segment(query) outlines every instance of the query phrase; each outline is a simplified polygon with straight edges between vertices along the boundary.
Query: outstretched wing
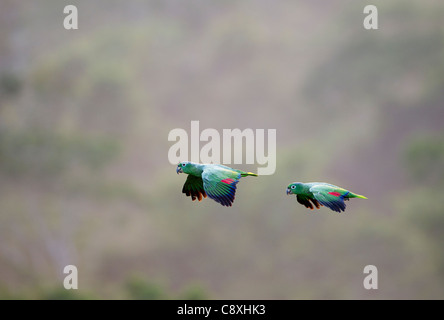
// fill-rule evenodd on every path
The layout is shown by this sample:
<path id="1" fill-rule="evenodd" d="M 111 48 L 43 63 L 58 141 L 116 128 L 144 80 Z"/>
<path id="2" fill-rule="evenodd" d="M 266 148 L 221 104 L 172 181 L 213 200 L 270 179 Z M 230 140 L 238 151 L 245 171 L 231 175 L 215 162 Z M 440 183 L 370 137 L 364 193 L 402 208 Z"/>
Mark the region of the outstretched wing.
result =
<path id="1" fill-rule="evenodd" d="M 344 198 L 348 195 L 349 191 L 341 188 L 328 185 L 316 185 L 310 188 L 310 192 L 312 192 L 315 199 L 321 204 L 329 208 L 334 211 L 339 212 L 345 211 L 346 206 L 344 202 Z"/>
<path id="2" fill-rule="evenodd" d="M 236 185 L 239 181 L 241 174 L 235 171 L 228 169 L 218 167 L 214 166 L 208 166 L 203 170 L 202 174 L 203 186 L 206 193 L 209 197 L 224 206 L 231 206 L 235 198 Z"/>
<path id="3" fill-rule="evenodd" d="M 192 201 L 196 200 L 201 201 L 202 199 L 207 197 L 207 193 L 206 195 L 203 185 L 203 181 L 202 178 L 196 176 L 190 175 L 188 175 L 187 179 L 183 187 L 182 192 L 186 194 L 186 196 L 191 196 Z"/>
<path id="4" fill-rule="evenodd" d="M 298 202 L 308 208 L 312 210 L 313 210 L 315 206 L 318 209 L 322 206 L 317 200 L 303 195 L 298 194 L 296 197 Z"/>

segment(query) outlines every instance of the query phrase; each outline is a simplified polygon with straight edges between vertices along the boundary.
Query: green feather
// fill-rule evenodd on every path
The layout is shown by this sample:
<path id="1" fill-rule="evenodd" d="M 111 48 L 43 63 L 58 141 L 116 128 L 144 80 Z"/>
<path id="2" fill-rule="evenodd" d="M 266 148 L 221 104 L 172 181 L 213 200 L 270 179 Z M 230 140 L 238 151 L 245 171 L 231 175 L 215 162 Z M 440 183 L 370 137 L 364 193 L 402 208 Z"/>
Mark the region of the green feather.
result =
<path id="1" fill-rule="evenodd" d="M 190 162 L 180 162 L 176 168 L 177 173 L 183 172 L 189 175 L 183 187 L 182 192 L 191 197 L 193 201 L 197 199 L 200 201 L 202 198 L 207 196 L 224 206 L 231 206 L 235 198 L 236 186 L 241 177 L 250 176 L 257 176 L 257 174 L 250 172 L 246 172 L 228 167 L 223 165 L 215 164 L 201 164 Z"/>

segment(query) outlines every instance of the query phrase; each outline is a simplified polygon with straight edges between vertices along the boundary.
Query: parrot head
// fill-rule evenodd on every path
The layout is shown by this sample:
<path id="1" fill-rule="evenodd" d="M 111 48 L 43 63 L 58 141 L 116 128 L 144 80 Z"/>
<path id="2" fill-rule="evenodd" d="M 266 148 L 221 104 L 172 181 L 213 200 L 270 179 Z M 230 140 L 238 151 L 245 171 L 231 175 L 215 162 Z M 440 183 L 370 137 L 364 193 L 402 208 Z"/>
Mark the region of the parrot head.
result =
<path id="1" fill-rule="evenodd" d="M 290 184 L 289 185 L 286 191 L 287 195 L 292 194 L 298 194 L 300 191 L 302 184 L 303 183 L 295 182 Z"/>
<path id="2" fill-rule="evenodd" d="M 189 173 L 190 170 L 192 166 L 192 163 L 188 162 L 189 161 L 184 161 L 179 163 L 176 169 L 176 172 L 177 174 L 182 173 Z"/>

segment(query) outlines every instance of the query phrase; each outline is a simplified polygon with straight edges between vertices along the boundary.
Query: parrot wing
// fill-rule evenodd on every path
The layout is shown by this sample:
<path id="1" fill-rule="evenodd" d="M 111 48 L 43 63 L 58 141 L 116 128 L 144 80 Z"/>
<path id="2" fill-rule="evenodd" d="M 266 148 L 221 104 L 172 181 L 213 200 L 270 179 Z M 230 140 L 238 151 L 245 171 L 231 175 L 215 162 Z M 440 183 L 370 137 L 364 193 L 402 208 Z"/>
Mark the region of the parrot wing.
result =
<path id="1" fill-rule="evenodd" d="M 348 195 L 349 191 L 341 188 L 327 185 L 315 185 L 308 190 L 313 193 L 314 198 L 321 204 L 329 208 L 334 211 L 338 212 L 345 211 L 346 206 L 344 202 L 345 197 Z"/>
<path id="2" fill-rule="evenodd" d="M 206 193 L 209 197 L 224 206 L 231 206 L 235 198 L 236 185 L 239 181 L 241 174 L 233 170 L 229 169 L 222 168 L 214 166 L 207 166 L 202 173 L 203 186 Z"/>
<path id="3" fill-rule="evenodd" d="M 314 209 L 313 204 L 318 210 L 322 205 L 315 199 L 311 198 L 307 196 L 298 194 L 296 198 L 299 203 L 312 210 Z"/>
<path id="4" fill-rule="evenodd" d="M 202 178 L 196 176 L 190 175 L 188 175 L 188 176 L 181 192 L 186 194 L 186 196 L 191 196 L 192 201 L 196 201 L 194 200 L 198 199 L 198 201 L 201 201 L 203 196 L 205 199 L 208 195 L 206 194 L 203 186 L 203 182 Z"/>

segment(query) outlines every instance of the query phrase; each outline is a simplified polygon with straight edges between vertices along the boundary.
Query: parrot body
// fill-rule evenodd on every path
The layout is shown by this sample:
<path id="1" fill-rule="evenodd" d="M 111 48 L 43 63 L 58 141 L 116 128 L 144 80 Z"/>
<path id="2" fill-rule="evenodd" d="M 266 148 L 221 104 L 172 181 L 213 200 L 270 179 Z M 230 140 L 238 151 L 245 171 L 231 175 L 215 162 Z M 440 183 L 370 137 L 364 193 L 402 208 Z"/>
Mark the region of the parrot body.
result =
<path id="1" fill-rule="evenodd" d="M 257 174 L 250 172 L 246 172 L 228 167 L 223 165 L 215 164 L 200 164 L 186 161 L 178 164 L 176 170 L 177 174 L 182 172 L 188 174 L 187 179 L 183 187 L 182 192 L 191 197 L 192 201 L 196 200 L 200 201 L 207 196 L 224 206 L 231 206 L 235 198 L 236 186 L 241 177 L 250 176 L 257 176 Z"/>
<path id="2" fill-rule="evenodd" d="M 334 211 L 338 212 L 345 211 L 346 206 L 344 201 L 346 201 L 352 198 L 358 198 L 367 199 L 365 196 L 359 195 L 337 186 L 322 182 L 318 182 L 304 183 L 296 182 L 290 184 L 287 188 L 287 194 L 296 194 L 297 201 L 304 206 L 313 210 L 315 206 L 318 210 L 321 206 L 325 206 Z"/>

